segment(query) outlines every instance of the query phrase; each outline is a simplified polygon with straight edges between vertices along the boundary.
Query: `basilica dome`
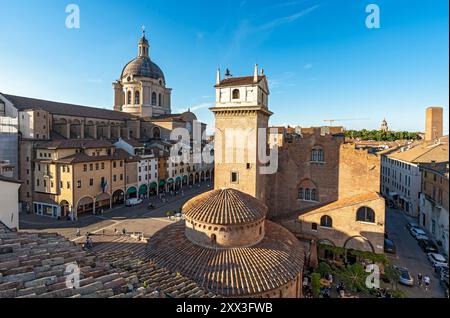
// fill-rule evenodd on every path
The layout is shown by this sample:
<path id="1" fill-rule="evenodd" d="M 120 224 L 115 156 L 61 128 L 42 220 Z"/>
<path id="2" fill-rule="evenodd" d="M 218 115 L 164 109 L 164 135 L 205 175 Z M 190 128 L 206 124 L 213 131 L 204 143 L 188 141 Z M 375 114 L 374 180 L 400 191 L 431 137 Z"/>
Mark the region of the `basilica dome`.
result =
<path id="1" fill-rule="evenodd" d="M 154 79 L 161 79 L 165 82 L 164 73 L 158 65 L 151 61 L 149 57 L 145 57 L 141 56 L 129 62 L 124 68 L 121 75 L 121 78 L 125 78 L 131 76 L 148 77 Z"/>

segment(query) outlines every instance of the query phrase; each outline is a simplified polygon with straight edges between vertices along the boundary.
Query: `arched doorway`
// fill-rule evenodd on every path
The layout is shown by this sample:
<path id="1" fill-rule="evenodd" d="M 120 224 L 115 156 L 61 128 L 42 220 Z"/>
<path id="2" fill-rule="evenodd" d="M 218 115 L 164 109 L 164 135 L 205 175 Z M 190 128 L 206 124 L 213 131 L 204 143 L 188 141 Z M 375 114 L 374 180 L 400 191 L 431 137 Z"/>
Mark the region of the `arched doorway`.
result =
<path id="1" fill-rule="evenodd" d="M 109 193 L 101 193 L 96 196 L 96 212 L 101 212 L 102 210 L 106 210 L 111 208 L 111 197 Z"/>
<path id="2" fill-rule="evenodd" d="M 169 191 L 173 191 L 174 189 L 174 180 L 175 179 L 171 178 L 167 180 L 168 188 Z"/>
<path id="3" fill-rule="evenodd" d="M 81 123 L 79 120 L 75 119 L 70 124 L 70 139 L 80 139 L 82 136 L 81 127 Z M 84 134 L 84 131 L 83 132 Z"/>
<path id="4" fill-rule="evenodd" d="M 132 186 L 133 187 L 129 187 L 127 191 L 127 199 L 134 198 L 138 197 L 137 196 L 137 191 L 136 187 Z"/>
<path id="5" fill-rule="evenodd" d="M 165 180 L 161 180 L 159 184 L 159 193 L 161 193 L 165 192 L 165 187 L 166 183 Z"/>
<path id="6" fill-rule="evenodd" d="M 142 198 L 146 198 L 148 195 L 148 186 L 146 184 L 142 184 L 139 188 L 139 197 Z"/>
<path id="7" fill-rule="evenodd" d="M 70 214 L 70 205 L 68 201 L 64 200 L 60 202 L 60 214 L 61 218 L 63 218 Z"/>
<path id="8" fill-rule="evenodd" d="M 207 171 L 206 172 L 206 180 L 210 180 L 211 176 L 211 174 L 209 170 Z"/>
<path id="9" fill-rule="evenodd" d="M 152 182 L 149 187 L 150 188 L 149 192 L 150 196 L 153 196 L 157 194 L 157 190 L 158 184 L 156 182 Z"/>
<path id="10" fill-rule="evenodd" d="M 125 199 L 124 192 L 122 189 L 117 189 L 119 190 L 114 191 L 112 198 L 112 202 L 113 206 L 116 205 L 122 205 L 125 203 Z"/>
<path id="11" fill-rule="evenodd" d="M 181 189 L 182 180 L 181 177 L 178 176 L 175 180 L 175 190 L 177 191 Z"/>
<path id="12" fill-rule="evenodd" d="M 198 173 L 196 173 L 195 176 L 195 183 L 199 183 L 200 177 Z"/>
<path id="13" fill-rule="evenodd" d="M 200 177 L 201 182 L 205 181 L 205 175 L 204 171 L 202 171 Z"/>
<path id="14" fill-rule="evenodd" d="M 188 184 L 188 176 L 186 175 L 184 175 L 182 179 L 182 185 L 185 186 Z"/>
<path id="15" fill-rule="evenodd" d="M 193 174 L 190 174 L 189 177 L 189 185 L 193 185 L 194 181 L 194 177 Z"/>
<path id="16" fill-rule="evenodd" d="M 92 197 L 86 196 L 78 200 L 76 207 L 77 214 L 79 215 L 85 213 L 92 213 L 94 209 L 94 200 Z"/>

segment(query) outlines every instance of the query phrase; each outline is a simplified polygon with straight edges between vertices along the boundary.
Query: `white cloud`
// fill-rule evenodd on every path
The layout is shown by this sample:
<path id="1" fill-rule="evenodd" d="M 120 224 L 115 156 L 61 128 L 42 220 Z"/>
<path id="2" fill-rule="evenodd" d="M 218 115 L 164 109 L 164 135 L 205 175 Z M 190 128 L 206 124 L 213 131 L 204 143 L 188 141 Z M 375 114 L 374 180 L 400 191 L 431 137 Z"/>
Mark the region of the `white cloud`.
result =
<path id="1" fill-rule="evenodd" d="M 185 108 L 177 109 L 176 112 L 179 113 L 187 112 L 189 109 L 192 113 L 193 112 L 197 110 L 211 107 L 214 105 L 211 103 L 203 103 L 187 108 Z"/>
<path id="2" fill-rule="evenodd" d="M 290 23 L 294 22 L 302 17 L 303 17 L 317 9 L 320 5 L 314 5 L 314 6 L 307 8 L 289 16 L 284 17 L 272 20 L 272 21 L 266 24 L 262 25 L 259 29 L 264 30 L 273 28 L 281 25 Z"/>

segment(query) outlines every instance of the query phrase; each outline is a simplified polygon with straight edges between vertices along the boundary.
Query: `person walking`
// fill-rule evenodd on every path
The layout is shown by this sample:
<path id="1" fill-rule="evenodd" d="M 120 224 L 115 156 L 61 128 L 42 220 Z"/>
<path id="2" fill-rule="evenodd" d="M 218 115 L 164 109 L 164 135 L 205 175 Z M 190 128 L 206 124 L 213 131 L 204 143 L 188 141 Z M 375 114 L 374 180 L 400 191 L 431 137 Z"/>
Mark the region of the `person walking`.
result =
<path id="1" fill-rule="evenodd" d="M 421 273 L 420 272 L 417 276 L 418 281 L 418 285 L 421 286 L 422 286 L 423 277 Z"/>
<path id="2" fill-rule="evenodd" d="M 430 277 L 427 275 L 424 276 L 425 290 L 427 291 L 429 287 L 430 283 Z"/>
<path id="3" fill-rule="evenodd" d="M 80 228 L 77 228 L 76 235 L 76 237 L 80 237 L 81 236 L 81 232 Z"/>

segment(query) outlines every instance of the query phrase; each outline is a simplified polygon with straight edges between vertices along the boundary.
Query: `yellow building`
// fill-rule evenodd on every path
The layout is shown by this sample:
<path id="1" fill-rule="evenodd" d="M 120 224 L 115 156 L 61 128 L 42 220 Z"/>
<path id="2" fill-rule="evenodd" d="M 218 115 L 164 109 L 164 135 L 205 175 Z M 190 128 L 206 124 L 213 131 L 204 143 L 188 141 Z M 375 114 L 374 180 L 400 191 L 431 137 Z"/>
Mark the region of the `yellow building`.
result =
<path id="1" fill-rule="evenodd" d="M 36 147 L 36 157 L 34 167 L 34 186 L 35 192 L 33 207 L 35 213 L 59 218 L 68 217 L 76 218 L 79 214 L 89 212 L 94 214 L 110 208 L 115 204 L 122 204 L 127 190 L 134 185 L 133 181 L 136 174 L 137 165 L 135 157 L 128 154 L 123 150 L 114 148 L 109 142 L 98 140 L 57 140 L 45 142 Z"/>

